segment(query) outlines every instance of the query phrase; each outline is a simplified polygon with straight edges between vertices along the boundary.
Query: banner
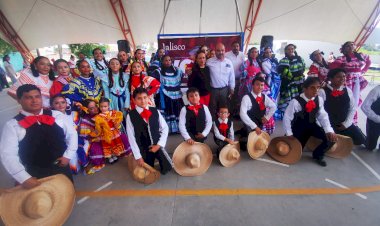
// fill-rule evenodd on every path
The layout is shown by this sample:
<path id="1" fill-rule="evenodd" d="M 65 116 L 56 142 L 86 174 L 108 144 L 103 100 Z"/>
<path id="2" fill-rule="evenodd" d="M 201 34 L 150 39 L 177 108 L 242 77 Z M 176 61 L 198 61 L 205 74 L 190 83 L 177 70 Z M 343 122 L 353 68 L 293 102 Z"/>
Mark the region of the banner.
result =
<path id="1" fill-rule="evenodd" d="M 181 69 L 185 72 L 185 67 L 186 65 L 195 61 L 195 55 L 198 50 L 202 45 L 206 45 L 209 50 L 215 50 L 216 43 L 223 43 L 225 46 L 225 51 L 227 52 L 231 50 L 232 43 L 236 41 L 240 43 L 241 52 L 243 49 L 244 37 L 244 33 L 212 33 L 204 34 L 170 34 L 158 35 L 158 48 L 162 48 L 166 50 L 173 59 L 173 64 Z"/>

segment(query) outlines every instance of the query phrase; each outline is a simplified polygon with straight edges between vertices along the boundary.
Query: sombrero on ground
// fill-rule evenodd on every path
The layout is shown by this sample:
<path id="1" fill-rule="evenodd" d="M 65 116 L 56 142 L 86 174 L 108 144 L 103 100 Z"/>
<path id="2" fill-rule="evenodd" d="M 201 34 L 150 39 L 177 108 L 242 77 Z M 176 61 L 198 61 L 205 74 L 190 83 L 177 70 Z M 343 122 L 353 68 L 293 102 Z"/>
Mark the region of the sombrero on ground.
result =
<path id="1" fill-rule="evenodd" d="M 292 138 L 284 136 L 282 137 L 277 137 L 271 140 L 271 141 L 267 150 L 267 154 L 277 161 L 287 164 L 293 164 L 297 162 L 301 159 L 302 155 L 302 146 L 300 142 L 295 138 Z"/>
<path id="2" fill-rule="evenodd" d="M 265 132 L 261 132 L 261 134 L 259 135 L 254 131 L 252 131 L 249 135 L 248 137 L 247 146 L 248 153 L 252 159 L 257 159 L 263 155 L 264 155 L 268 147 L 268 145 L 270 141 L 270 136 L 269 134 Z"/>
<path id="3" fill-rule="evenodd" d="M 29 189 L 25 189 L 20 186 L 13 188 L 2 193 L 0 197 L 0 212 L 2 220 L 5 225 L 26 225 L 30 226 L 55 225 L 63 225 L 67 218 L 69 217 L 73 207 L 75 199 L 75 191 L 72 182 L 65 176 L 61 174 L 56 175 L 40 179 L 41 184 L 35 188 Z"/>
<path id="4" fill-rule="evenodd" d="M 145 163 L 144 163 L 143 167 L 139 166 L 133 156 L 134 155 L 130 155 L 126 158 L 128 158 L 128 170 L 130 171 L 133 178 L 135 180 L 146 185 L 154 183 L 159 180 L 160 176 L 160 172 L 156 170 L 156 169 Z"/>
<path id="5" fill-rule="evenodd" d="M 220 152 L 219 155 L 219 159 L 222 165 L 226 167 L 230 167 L 233 166 L 239 162 L 241 158 L 240 153 L 240 147 L 239 142 L 235 142 L 235 144 L 228 144 L 225 146 L 223 148 Z"/>
<path id="6" fill-rule="evenodd" d="M 184 141 L 176 148 L 174 152 L 173 157 L 174 168 L 176 172 L 182 176 L 196 176 L 204 174 L 210 166 L 212 161 L 212 152 L 208 145 L 201 143 L 196 142 L 192 145 L 191 145 Z"/>
<path id="7" fill-rule="evenodd" d="M 354 146 L 352 138 L 343 135 L 337 134 L 337 142 L 326 152 L 326 156 L 339 159 L 347 157 L 351 152 Z M 310 137 L 308 141 L 305 146 L 306 146 L 306 148 L 312 151 L 315 150 L 318 145 L 322 142 L 321 140 L 314 137 Z"/>

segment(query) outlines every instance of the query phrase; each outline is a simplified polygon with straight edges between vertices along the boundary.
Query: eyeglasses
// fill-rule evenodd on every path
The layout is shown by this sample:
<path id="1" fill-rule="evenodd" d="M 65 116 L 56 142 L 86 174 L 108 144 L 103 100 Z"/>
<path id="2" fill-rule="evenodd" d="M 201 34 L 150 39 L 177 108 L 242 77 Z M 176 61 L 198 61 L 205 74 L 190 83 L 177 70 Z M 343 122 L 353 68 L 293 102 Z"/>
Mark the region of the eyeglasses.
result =
<path id="1" fill-rule="evenodd" d="M 218 112 L 218 114 L 222 115 L 226 115 L 230 113 L 226 112 Z"/>

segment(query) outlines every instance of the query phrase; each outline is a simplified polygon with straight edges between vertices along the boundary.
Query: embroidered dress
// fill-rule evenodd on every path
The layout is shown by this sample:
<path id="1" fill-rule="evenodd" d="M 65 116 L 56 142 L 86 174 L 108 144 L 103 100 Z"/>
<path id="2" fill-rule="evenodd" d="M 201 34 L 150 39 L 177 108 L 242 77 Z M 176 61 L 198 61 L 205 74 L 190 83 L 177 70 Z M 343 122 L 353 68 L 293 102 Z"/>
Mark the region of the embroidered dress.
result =
<path id="1" fill-rule="evenodd" d="M 347 57 L 343 55 L 337 58 L 330 66 L 331 69 L 336 68 L 344 68 L 346 71 L 346 86 L 352 90 L 356 105 L 357 106 L 361 106 L 362 100 L 360 94 L 363 89 L 368 85 L 368 81 L 364 77 L 364 75 L 368 69 L 371 63 L 369 56 L 365 54 L 359 53 L 364 61 L 358 59 L 353 53 L 350 57 L 350 61 L 348 63 Z M 354 123 L 357 124 L 357 112 L 354 117 Z"/>
<path id="2" fill-rule="evenodd" d="M 130 94 L 128 86 L 129 76 L 128 74 L 124 73 L 122 74 L 124 82 L 124 84 L 122 87 L 119 81 L 119 73 L 115 73 L 117 74 L 113 74 L 113 86 L 109 87 L 110 82 L 108 76 L 103 78 L 102 81 L 102 85 L 104 92 L 104 97 L 108 98 L 111 102 L 109 107 L 113 110 L 122 111 L 125 116 L 126 114 L 125 108 L 129 108 L 130 106 Z"/>
<path id="3" fill-rule="evenodd" d="M 72 79 L 73 78 L 69 75 L 66 76 L 60 75 L 54 80 L 49 92 L 50 93 L 50 97 L 53 97 L 61 93 L 62 90 L 64 86 L 68 84 Z"/>
<path id="4" fill-rule="evenodd" d="M 129 64 L 125 72 L 128 73 L 130 73 L 131 69 L 131 67 L 132 63 L 138 61 L 141 67 L 143 74 L 145 74 L 146 76 L 149 66 L 149 64 L 147 62 L 139 60 L 133 59 L 131 59 Z"/>
<path id="5" fill-rule="evenodd" d="M 71 100 L 72 104 L 75 100 L 75 102 L 80 102 L 86 99 L 92 99 L 96 101 L 97 101 L 101 98 L 103 91 L 101 84 L 101 82 L 99 78 L 94 78 L 94 76 L 91 76 L 87 78 L 81 76 L 77 78 L 75 78 L 68 84 L 63 88 L 61 93 L 67 98 Z"/>
<path id="6" fill-rule="evenodd" d="M 87 60 L 92 68 L 93 69 L 93 73 L 96 78 L 99 77 L 101 79 L 102 79 L 108 76 L 108 67 L 104 61 L 105 60 L 99 61 L 98 61 L 94 59 L 89 59 L 91 60 Z"/>
<path id="7" fill-rule="evenodd" d="M 260 67 L 258 63 L 255 59 L 253 59 L 251 64 L 249 60 L 247 60 L 242 64 L 241 68 L 242 74 L 240 86 L 238 96 L 239 94 L 239 102 L 240 104 L 243 97 L 243 96 L 251 92 L 252 90 L 252 82 L 256 75 L 258 73 L 261 71 Z"/>
<path id="8" fill-rule="evenodd" d="M 179 116 L 181 109 L 183 106 L 182 93 L 180 88 L 181 82 L 183 76 L 183 72 L 177 67 L 171 66 L 168 68 L 162 68 L 161 72 L 160 81 L 161 84 L 160 89 L 160 108 L 161 112 L 167 123 L 169 128 L 169 133 L 179 133 L 178 121 L 179 123 Z"/>
<path id="9" fill-rule="evenodd" d="M 77 152 L 79 160 L 82 166 L 82 167 L 86 167 L 90 163 L 92 167 L 92 170 L 90 174 L 100 170 L 105 166 L 103 149 L 102 148 L 100 140 L 98 137 L 91 137 L 90 135 L 95 129 L 95 123 L 90 115 L 86 115 L 81 117 L 79 126 L 78 131 L 78 148 Z M 88 161 L 83 161 L 86 159 Z M 81 162 L 81 158 L 83 159 Z"/>
<path id="10" fill-rule="evenodd" d="M 330 70 L 323 65 L 315 62 L 313 62 L 309 69 L 308 74 L 308 76 L 312 77 L 316 77 L 319 78 L 321 84 L 323 84 L 325 83 L 327 79 L 327 75 L 329 71 Z"/>
<path id="11" fill-rule="evenodd" d="M 143 73 L 140 79 L 140 74 L 139 74 L 135 75 L 133 75 L 130 82 L 131 84 L 131 88 L 130 93 L 134 93 L 133 92 L 136 88 L 141 87 L 141 79 L 143 88 L 147 89 L 149 98 L 148 102 L 148 106 L 154 107 L 155 105 L 154 96 L 160 87 L 160 82 L 154 78 L 149 76 L 145 76 Z M 131 105 L 131 109 L 135 109 L 135 105 L 133 101 L 132 94 L 131 96 L 131 102 L 130 100 Z"/>
<path id="12" fill-rule="evenodd" d="M 20 76 L 17 81 L 17 82 L 12 85 L 9 90 L 9 92 L 15 95 L 17 90 L 21 85 L 28 84 L 32 84 L 37 86 L 41 91 L 42 99 L 44 108 L 50 108 L 50 101 L 49 103 L 50 98 L 50 94 L 49 92 L 51 87 L 53 83 L 54 82 L 50 80 L 48 75 L 44 75 L 40 74 L 39 75 L 38 77 L 34 77 L 30 68 L 27 68 L 20 72 Z"/>
<path id="13" fill-rule="evenodd" d="M 95 122 L 95 131 L 90 134 L 90 136 L 95 137 L 100 137 L 104 155 L 105 158 L 110 158 L 113 156 L 119 156 L 125 153 L 125 148 L 122 140 L 120 136 L 121 134 L 120 130 L 119 130 L 121 123 L 123 119 L 123 114 L 119 111 L 112 110 L 105 113 L 101 113 L 95 116 L 93 119 Z"/>
<path id="14" fill-rule="evenodd" d="M 280 99 L 278 103 L 278 108 L 280 111 L 278 115 L 281 120 L 285 111 L 285 110 L 289 103 L 294 97 L 299 96 L 302 91 L 302 85 L 304 81 L 304 76 L 303 74 L 305 70 L 305 65 L 304 61 L 301 57 L 297 56 L 291 57 L 285 57 L 280 60 L 278 67 L 278 73 L 280 74 L 281 78 Z"/>

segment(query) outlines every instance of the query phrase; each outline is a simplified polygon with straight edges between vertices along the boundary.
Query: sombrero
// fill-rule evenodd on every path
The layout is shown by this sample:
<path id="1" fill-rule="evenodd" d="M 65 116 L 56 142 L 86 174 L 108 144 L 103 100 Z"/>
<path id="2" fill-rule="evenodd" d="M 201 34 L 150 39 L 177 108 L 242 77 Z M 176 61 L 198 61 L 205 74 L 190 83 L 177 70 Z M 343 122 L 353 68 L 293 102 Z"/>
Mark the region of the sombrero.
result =
<path id="1" fill-rule="evenodd" d="M 2 220 L 5 225 L 26 225 L 30 226 L 53 225 L 63 225 L 66 220 L 69 216 L 73 207 L 75 199 L 75 191 L 72 182 L 65 176 L 61 174 L 56 175 L 44 178 L 38 180 L 41 184 L 31 189 L 25 189 L 20 186 L 7 190 L 0 195 L 0 212 Z"/>
<path id="2" fill-rule="evenodd" d="M 339 159 L 347 157 L 351 152 L 354 146 L 352 138 L 343 135 L 337 134 L 337 141 L 326 153 L 326 155 L 333 158 L 337 158 Z M 307 149 L 314 151 L 318 145 L 322 142 L 321 140 L 311 136 L 306 144 Z"/>
<path id="3" fill-rule="evenodd" d="M 247 151 L 251 158 L 256 159 L 257 159 L 263 155 L 264 155 L 268 147 L 268 145 L 270 141 L 270 136 L 269 134 L 265 132 L 261 132 L 261 134 L 259 135 L 254 131 L 253 131 L 249 134 L 247 144 Z"/>
<path id="4" fill-rule="evenodd" d="M 277 161 L 287 164 L 293 164 L 297 162 L 301 159 L 302 153 L 302 146 L 300 142 L 295 138 L 291 138 L 284 136 L 282 137 L 277 137 L 271 140 L 271 141 L 267 150 L 267 154 Z"/>
<path id="5" fill-rule="evenodd" d="M 212 152 L 208 145 L 201 143 L 196 142 L 192 145 L 184 141 L 176 148 L 174 152 L 173 157 L 174 168 L 177 173 L 182 176 L 196 176 L 204 174 L 210 166 L 212 161 Z"/>
<path id="6" fill-rule="evenodd" d="M 240 155 L 240 147 L 239 142 L 235 142 L 235 144 L 228 144 L 225 146 L 223 148 L 220 152 L 219 155 L 219 159 L 222 165 L 226 167 L 230 167 L 233 166 L 239 162 L 241 158 Z"/>
<path id="7" fill-rule="evenodd" d="M 160 172 L 156 170 L 156 169 L 145 163 L 144 163 L 143 167 L 139 166 L 133 156 L 134 155 L 130 155 L 126 158 L 128 158 L 128 170 L 131 172 L 133 179 L 141 183 L 148 185 L 154 183 L 159 180 L 160 176 Z"/>

